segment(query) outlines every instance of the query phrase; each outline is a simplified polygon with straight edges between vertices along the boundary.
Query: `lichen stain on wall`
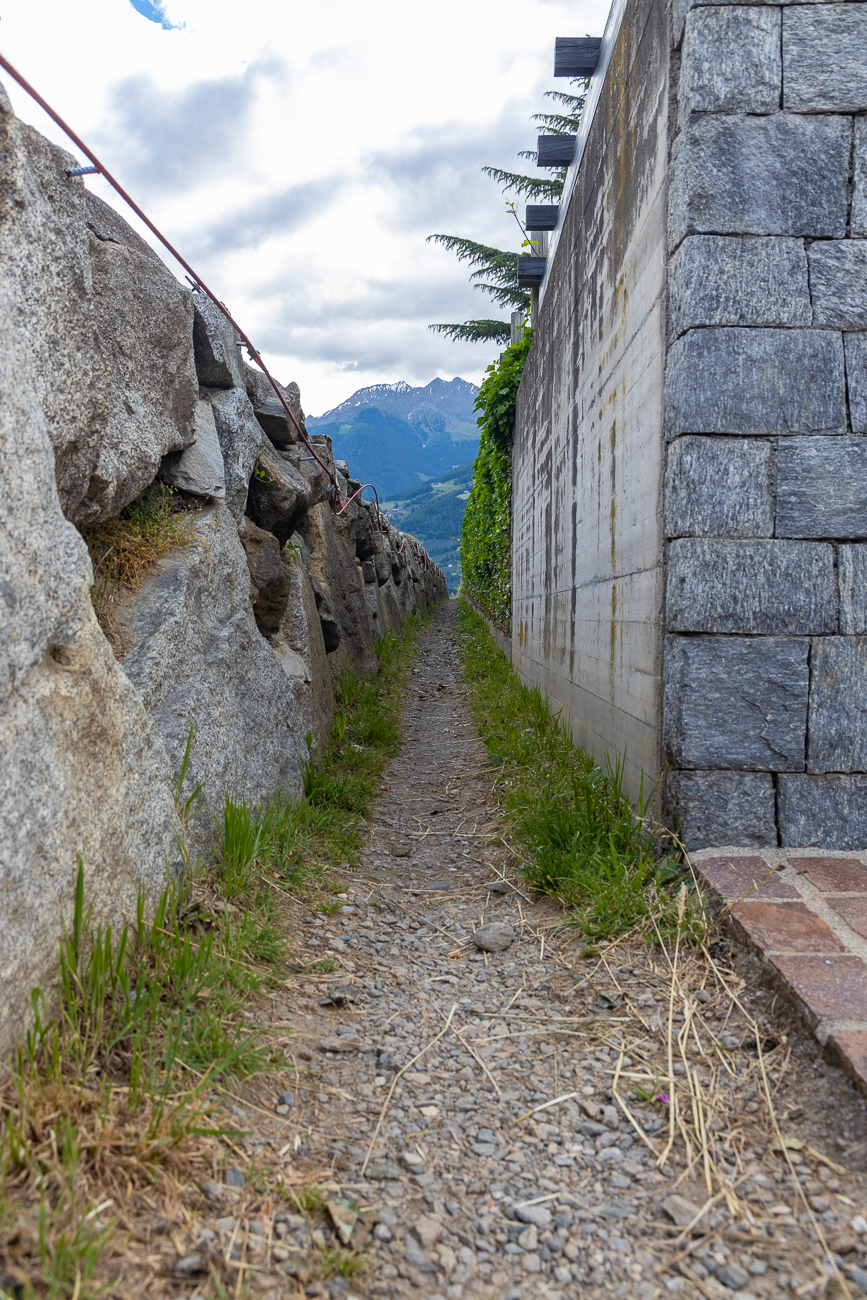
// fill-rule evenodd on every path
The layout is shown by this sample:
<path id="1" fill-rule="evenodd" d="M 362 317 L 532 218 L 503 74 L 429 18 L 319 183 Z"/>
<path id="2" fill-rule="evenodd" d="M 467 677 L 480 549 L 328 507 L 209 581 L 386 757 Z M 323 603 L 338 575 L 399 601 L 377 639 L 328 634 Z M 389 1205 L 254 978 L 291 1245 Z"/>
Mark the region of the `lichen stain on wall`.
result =
<path id="1" fill-rule="evenodd" d="M 617 591 L 617 583 L 613 582 L 611 588 L 610 646 L 609 671 L 610 704 L 615 705 L 616 687 L 616 659 L 617 637 L 617 614 L 618 610 Z"/>
<path id="2" fill-rule="evenodd" d="M 630 248 L 639 218 L 645 214 L 647 202 L 655 187 L 660 144 L 660 132 L 667 132 L 667 116 L 663 107 L 667 93 L 667 80 L 636 76 L 633 64 L 636 57 L 634 31 L 627 31 L 625 23 L 613 51 L 608 74 L 609 84 L 618 89 L 609 108 L 609 137 L 617 141 L 617 156 L 614 181 L 606 196 L 613 204 L 609 228 L 610 246 L 607 259 L 608 280 L 612 290 L 610 328 L 614 329 L 618 303 L 617 285 L 622 279 L 622 268 L 628 263 Z M 627 83 L 637 94 L 637 99 L 626 92 Z"/>

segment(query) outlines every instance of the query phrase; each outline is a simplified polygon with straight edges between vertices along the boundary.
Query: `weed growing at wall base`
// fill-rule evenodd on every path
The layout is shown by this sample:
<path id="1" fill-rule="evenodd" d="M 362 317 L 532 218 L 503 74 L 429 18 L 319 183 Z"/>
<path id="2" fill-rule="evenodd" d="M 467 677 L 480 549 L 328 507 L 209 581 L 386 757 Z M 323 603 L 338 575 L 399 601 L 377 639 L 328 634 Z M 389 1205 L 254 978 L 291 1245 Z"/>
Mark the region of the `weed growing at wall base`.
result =
<path id="1" fill-rule="evenodd" d="M 84 865 L 79 861 L 72 914 L 59 947 L 59 984 L 50 1015 L 43 991 L 33 993 L 33 1025 L 18 1050 L 13 1072 L 0 1090 L 0 1261 L 23 1295 L 88 1299 L 104 1293 L 111 1256 L 122 1252 L 123 1238 L 110 1207 L 127 1209 L 190 1168 L 191 1143 L 216 1142 L 225 1131 L 216 1119 L 207 1093 L 216 1078 L 242 1077 L 264 1066 L 268 1055 L 242 1023 L 243 998 L 267 979 L 267 968 L 252 965 L 249 940 L 262 930 L 248 915 L 222 916 L 196 904 L 197 878 L 165 890 L 149 920 L 144 896 L 139 899 L 137 914 L 119 928 L 95 923 L 86 902 Z"/>
<path id="2" fill-rule="evenodd" d="M 306 798 L 299 808 L 299 818 L 314 857 L 321 863 L 357 862 L 363 842 L 364 821 L 378 788 L 380 776 L 387 760 L 397 752 L 400 743 L 399 712 L 406 675 L 419 631 L 429 618 L 429 614 L 413 614 L 405 620 L 401 634 L 387 633 L 376 642 L 377 672 L 368 678 L 360 678 L 347 669 L 341 674 L 335 694 L 335 721 L 327 744 L 318 753 L 314 752 L 301 764 Z"/>
<path id="3" fill-rule="evenodd" d="M 387 634 L 376 643 L 377 672 L 364 680 L 346 668 L 337 681 L 335 718 L 326 744 L 317 750 L 309 733 L 306 754 L 299 764 L 303 798 L 299 799 L 280 791 L 258 808 L 226 796 L 222 813 L 214 825 L 221 891 L 229 901 L 240 895 L 257 898 L 260 907 L 265 908 L 269 880 L 292 887 L 309 897 L 319 895 L 327 867 L 343 862 L 355 864 L 362 846 L 365 822 L 385 763 L 399 748 L 399 711 L 406 671 L 414 649 L 416 635 L 428 616 L 415 614 L 406 619 L 401 634 Z M 320 899 L 319 910 L 330 910 L 329 901 Z"/>
<path id="4" fill-rule="evenodd" d="M 490 635 L 483 620 L 462 601 L 460 617 L 461 651 L 473 712 L 493 766 L 499 770 L 496 787 L 519 849 L 525 878 L 534 888 L 559 898 L 590 941 L 638 929 L 653 942 L 679 928 L 691 929 L 701 924 L 701 901 L 693 893 L 679 922 L 674 894 L 666 882 L 680 875 L 680 867 L 663 856 L 662 845 L 645 820 L 651 791 L 632 806 L 622 789 L 622 767 L 618 764 L 605 772 L 573 744 L 564 723 L 551 715 L 548 702 L 539 690 L 523 685 Z"/>

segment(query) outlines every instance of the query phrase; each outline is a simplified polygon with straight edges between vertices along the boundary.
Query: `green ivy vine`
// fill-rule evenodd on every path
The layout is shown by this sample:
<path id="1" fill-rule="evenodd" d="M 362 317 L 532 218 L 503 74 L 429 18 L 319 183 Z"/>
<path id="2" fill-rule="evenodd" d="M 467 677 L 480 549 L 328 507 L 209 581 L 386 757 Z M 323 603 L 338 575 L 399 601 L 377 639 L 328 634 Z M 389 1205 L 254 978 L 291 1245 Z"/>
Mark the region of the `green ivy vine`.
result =
<path id="1" fill-rule="evenodd" d="M 508 627 L 511 606 L 511 447 L 517 392 L 532 338 L 532 331 L 527 327 L 518 341 L 506 348 L 496 364 L 489 366 L 475 402 L 480 430 L 479 450 L 474 463 L 474 483 L 467 502 L 462 531 L 461 554 L 463 589 L 472 600 L 486 611 L 496 624 Z"/>

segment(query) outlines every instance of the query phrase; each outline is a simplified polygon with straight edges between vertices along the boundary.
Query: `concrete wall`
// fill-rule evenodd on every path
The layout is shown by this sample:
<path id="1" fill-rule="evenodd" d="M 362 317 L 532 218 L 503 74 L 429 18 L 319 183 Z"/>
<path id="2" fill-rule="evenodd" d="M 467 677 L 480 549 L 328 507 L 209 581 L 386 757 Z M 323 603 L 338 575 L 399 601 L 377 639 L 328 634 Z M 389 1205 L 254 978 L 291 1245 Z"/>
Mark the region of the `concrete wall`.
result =
<path id="1" fill-rule="evenodd" d="M 690 848 L 725 844 L 862 848 L 867 832 L 867 379 L 867 4 L 756 5 L 674 3 L 669 18 L 664 4 L 629 0 L 594 94 L 595 108 L 547 274 L 539 327 L 520 392 L 514 451 L 514 641 L 518 668 L 572 713 L 573 734 L 592 753 L 624 752 L 633 793 L 639 768 L 660 781 L 663 812 L 679 822 Z"/>
<path id="2" fill-rule="evenodd" d="M 662 517 L 668 63 L 668 17 L 664 0 L 629 0 L 621 23 L 614 14 L 607 37 L 610 61 L 591 122 L 585 117 L 586 138 L 549 271 L 536 335 L 520 390 L 513 451 L 513 662 L 525 680 L 539 683 L 570 718 L 576 741 L 601 761 L 612 748 L 626 757 L 627 788 L 637 795 L 643 769 L 653 780 L 659 772 L 662 656 L 663 528 Z"/>

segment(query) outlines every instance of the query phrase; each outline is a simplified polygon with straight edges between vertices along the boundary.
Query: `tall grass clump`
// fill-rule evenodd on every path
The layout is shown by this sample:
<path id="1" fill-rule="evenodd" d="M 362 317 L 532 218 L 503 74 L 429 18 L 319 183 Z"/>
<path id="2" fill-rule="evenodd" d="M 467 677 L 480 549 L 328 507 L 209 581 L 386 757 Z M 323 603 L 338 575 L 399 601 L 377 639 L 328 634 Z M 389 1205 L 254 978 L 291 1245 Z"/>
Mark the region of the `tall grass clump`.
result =
<path id="1" fill-rule="evenodd" d="M 149 1114 L 147 1133 L 156 1134 L 167 1114 L 162 1099 L 189 1088 L 194 1093 L 203 1074 L 248 1074 L 261 1064 L 261 1055 L 249 1035 L 232 1028 L 232 1017 L 241 1007 L 241 996 L 260 984 L 267 973 L 238 963 L 233 923 L 190 903 L 196 882 L 166 887 L 152 911 L 140 894 L 135 918 L 120 928 L 95 923 L 85 897 L 85 868 L 79 859 L 71 921 L 64 925 L 59 952 L 59 985 L 56 1016 L 48 1020 L 44 995 L 38 988 L 32 995 L 33 1023 L 18 1054 L 18 1074 L 29 1081 L 61 1083 L 66 1080 L 95 1091 L 123 1088 L 129 1113 L 145 1108 Z"/>
<path id="2" fill-rule="evenodd" d="M 269 1055 L 242 1021 L 245 996 L 267 978 L 267 967 L 252 965 L 250 937 L 261 933 L 261 922 L 251 925 L 246 910 L 235 919 L 196 903 L 197 876 L 164 889 L 154 908 L 140 895 L 135 916 L 119 927 L 95 921 L 87 902 L 85 866 L 79 858 L 71 913 L 59 944 L 58 980 L 49 1000 L 40 988 L 32 994 L 32 1028 L 26 1032 L 0 1093 L 0 1257 L 33 1282 L 22 1294 L 86 1300 L 104 1293 L 117 1237 L 114 1218 L 99 1220 L 100 1209 L 151 1193 L 175 1172 L 186 1170 L 188 1142 L 218 1136 L 207 1094 L 215 1080 L 245 1077 L 267 1064 Z"/>
<path id="3" fill-rule="evenodd" d="M 622 761 L 601 769 L 591 757 L 574 746 L 564 721 L 552 715 L 541 690 L 523 685 L 490 635 L 483 619 L 462 601 L 460 612 L 460 646 L 473 712 L 492 765 L 502 770 L 496 785 L 520 853 L 525 880 L 536 889 L 559 898 L 590 942 L 638 929 L 654 940 L 678 925 L 670 882 L 681 875 L 681 864 L 664 853 L 665 843 L 655 832 L 648 815 L 652 791 L 643 791 L 635 804 L 624 794 Z"/>

